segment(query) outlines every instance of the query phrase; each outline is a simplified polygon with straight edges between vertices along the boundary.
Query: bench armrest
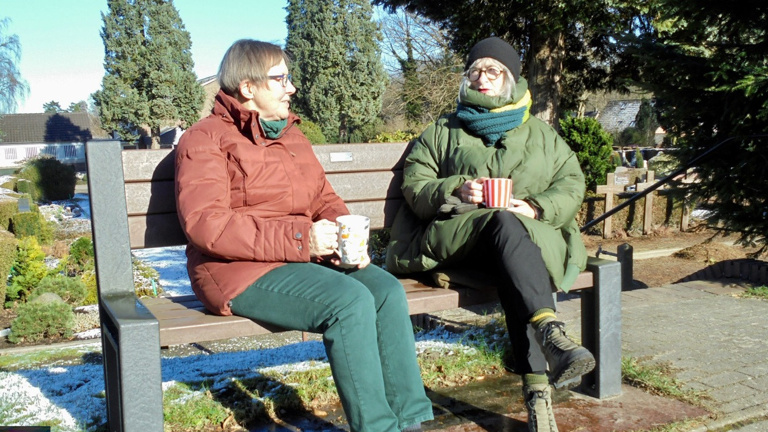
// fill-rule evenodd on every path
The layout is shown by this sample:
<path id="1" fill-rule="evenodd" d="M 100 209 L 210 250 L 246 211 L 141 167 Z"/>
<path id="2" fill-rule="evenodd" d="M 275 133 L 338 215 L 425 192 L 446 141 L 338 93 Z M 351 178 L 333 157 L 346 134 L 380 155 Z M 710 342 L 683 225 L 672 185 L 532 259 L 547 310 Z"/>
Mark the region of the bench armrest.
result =
<path id="1" fill-rule="evenodd" d="M 130 431 L 161 431 L 163 426 L 160 349 L 158 322 L 134 294 L 102 294 L 100 298 L 100 317 L 102 333 L 102 345 L 105 369 L 105 385 L 107 400 L 108 420 L 111 430 Z"/>

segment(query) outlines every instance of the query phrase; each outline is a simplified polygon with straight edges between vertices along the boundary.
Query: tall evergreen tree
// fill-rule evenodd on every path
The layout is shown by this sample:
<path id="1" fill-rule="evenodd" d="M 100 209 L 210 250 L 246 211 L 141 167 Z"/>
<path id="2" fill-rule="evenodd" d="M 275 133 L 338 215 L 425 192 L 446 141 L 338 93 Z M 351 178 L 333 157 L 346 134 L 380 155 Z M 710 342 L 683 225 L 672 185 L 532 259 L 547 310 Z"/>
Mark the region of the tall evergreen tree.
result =
<path id="1" fill-rule="evenodd" d="M 7 34 L 7 28 L 10 20 L 7 17 L 0 20 L 0 113 L 11 113 L 16 112 L 17 102 L 27 96 L 28 90 L 28 85 L 22 78 L 17 66 L 21 53 L 21 46 L 17 35 L 13 34 Z"/>
<path id="2" fill-rule="evenodd" d="M 381 109 L 382 97 L 387 78 L 382 65 L 379 45 L 380 31 L 376 23 L 372 21 L 372 8 L 370 2 L 366 0 L 289 0 L 287 8 L 288 35 L 285 49 L 291 54 L 294 64 L 292 71 L 298 92 L 295 98 L 298 111 L 319 125 L 327 139 L 343 142 L 350 140 L 354 132 L 374 123 Z"/>
<path id="3" fill-rule="evenodd" d="M 628 46 L 625 68 L 636 73 L 636 80 L 645 84 L 655 95 L 660 124 L 666 129 L 668 136 L 680 149 L 680 159 L 685 163 L 718 144 L 725 143 L 697 163 L 699 183 L 690 190 L 710 212 L 711 225 L 741 233 L 741 242 L 762 244 L 763 253 L 768 246 L 768 179 L 765 168 L 768 161 L 768 32 L 768 4 L 761 0 L 746 0 L 737 6 L 713 0 L 655 0 L 650 2 L 645 18 L 650 30 L 633 38 Z"/>
<path id="4" fill-rule="evenodd" d="M 160 130 L 164 126 L 188 126 L 198 120 L 198 113 L 204 99 L 204 91 L 196 81 L 191 54 L 191 39 L 182 22 L 172 0 L 108 0 L 108 14 L 102 14 L 104 25 L 101 34 L 105 47 L 105 75 L 102 82 L 102 89 L 93 94 L 93 98 L 101 119 L 102 127 L 117 132 L 122 139 L 136 140 L 141 129 L 151 137 L 153 149 L 159 147 Z"/>
<path id="5" fill-rule="evenodd" d="M 58 101 L 53 100 L 43 104 L 43 112 L 46 113 L 59 113 L 64 111 L 61 107 Z"/>
<path id="6" fill-rule="evenodd" d="M 624 5 L 625 1 L 597 0 L 559 1 L 497 0 L 455 0 L 440 2 L 429 0 L 373 0 L 374 4 L 386 6 L 390 11 L 402 7 L 439 23 L 449 34 L 454 50 L 463 56 L 480 40 L 493 35 L 503 38 L 516 47 L 524 60 L 525 74 L 533 99 L 532 114 L 557 127 L 559 117 L 563 111 L 575 111 L 586 91 L 618 86 L 612 78 L 611 65 L 615 59 L 617 46 L 614 37 L 631 31 L 637 23 Z"/>

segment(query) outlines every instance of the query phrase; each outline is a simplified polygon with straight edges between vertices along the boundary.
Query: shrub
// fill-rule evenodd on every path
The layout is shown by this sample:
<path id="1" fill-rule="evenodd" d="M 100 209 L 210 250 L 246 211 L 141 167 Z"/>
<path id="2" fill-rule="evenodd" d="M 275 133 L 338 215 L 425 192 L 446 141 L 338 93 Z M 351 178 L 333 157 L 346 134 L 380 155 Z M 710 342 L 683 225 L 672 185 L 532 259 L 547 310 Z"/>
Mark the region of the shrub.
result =
<path id="1" fill-rule="evenodd" d="M 617 144 L 622 147 L 626 147 L 636 145 L 642 145 L 645 141 L 645 136 L 640 130 L 635 127 L 627 127 L 616 135 L 616 139 L 615 140 Z"/>
<path id="2" fill-rule="evenodd" d="M 90 238 L 84 237 L 80 237 L 71 244 L 69 251 L 69 255 L 67 260 L 68 264 L 68 271 L 72 274 L 78 274 L 94 267 L 94 252 L 93 243 Z"/>
<path id="3" fill-rule="evenodd" d="M 27 300 L 32 289 L 48 274 L 48 269 L 44 261 L 45 255 L 35 237 L 27 237 L 20 240 L 18 244 L 16 256 L 11 273 L 10 285 L 8 287 L 7 297 L 10 304 L 17 301 L 24 302 Z"/>
<path id="4" fill-rule="evenodd" d="M 0 202 L 0 229 L 7 230 L 9 229 L 11 223 L 11 219 L 13 215 L 18 213 L 18 201 L 15 199 L 5 199 Z"/>
<path id="5" fill-rule="evenodd" d="M 4 230 L 0 230 L 0 304 L 4 304 L 6 296 L 8 278 L 17 255 L 17 239 L 9 232 Z"/>
<path id="6" fill-rule="evenodd" d="M 18 193 L 29 195 L 33 200 L 37 200 L 41 195 L 40 191 L 36 188 L 34 183 L 27 179 L 18 179 L 15 189 Z"/>
<path id="7" fill-rule="evenodd" d="M 303 120 L 298 126 L 299 130 L 305 135 L 312 144 L 326 144 L 327 140 L 323 133 L 321 129 L 316 123 L 307 120 Z"/>
<path id="8" fill-rule="evenodd" d="M 639 148 L 635 150 L 635 167 L 638 168 L 645 168 L 645 164 L 642 153 Z"/>
<path id="9" fill-rule="evenodd" d="M 383 132 L 377 135 L 372 142 L 384 143 L 409 142 L 417 136 L 411 132 L 398 130 L 394 132 Z"/>
<path id="10" fill-rule="evenodd" d="M 577 155 L 582 170 L 585 176 L 586 185 L 588 189 L 593 189 L 599 184 L 605 184 L 607 172 L 613 168 L 611 161 L 612 147 L 612 137 L 602 129 L 601 125 L 594 118 L 580 118 L 571 117 L 560 120 L 561 135 L 571 148 Z"/>
<path id="11" fill-rule="evenodd" d="M 17 343 L 25 341 L 37 341 L 49 337 L 71 337 L 73 333 L 74 315 L 72 308 L 68 304 L 60 301 L 35 301 L 19 306 L 17 318 L 12 323 L 8 340 L 13 343 Z"/>
<path id="12" fill-rule="evenodd" d="M 98 303 L 98 287 L 97 289 L 95 270 L 91 269 L 85 271 L 80 277 L 86 287 L 86 296 L 82 303 L 85 305 L 93 305 Z"/>
<path id="13" fill-rule="evenodd" d="M 29 297 L 34 298 L 44 293 L 52 293 L 57 295 L 68 304 L 72 306 L 82 306 L 87 296 L 87 288 L 84 282 L 79 277 L 69 277 L 62 275 L 49 275 L 40 280 L 39 284 L 31 290 Z"/>
<path id="14" fill-rule="evenodd" d="M 50 244 L 53 239 L 53 224 L 46 220 L 39 211 L 29 211 L 31 212 L 18 213 L 12 216 L 11 221 L 10 231 L 14 233 L 18 239 L 26 237 L 36 237 L 41 244 Z"/>
<path id="15" fill-rule="evenodd" d="M 66 165 L 55 159 L 50 157 L 39 157 L 27 160 L 17 174 L 19 178 L 29 181 L 30 194 L 34 201 L 46 200 L 51 201 L 69 199 L 74 195 L 75 187 L 77 181 L 75 168 L 69 165 Z M 21 180 L 16 188 L 21 187 Z"/>

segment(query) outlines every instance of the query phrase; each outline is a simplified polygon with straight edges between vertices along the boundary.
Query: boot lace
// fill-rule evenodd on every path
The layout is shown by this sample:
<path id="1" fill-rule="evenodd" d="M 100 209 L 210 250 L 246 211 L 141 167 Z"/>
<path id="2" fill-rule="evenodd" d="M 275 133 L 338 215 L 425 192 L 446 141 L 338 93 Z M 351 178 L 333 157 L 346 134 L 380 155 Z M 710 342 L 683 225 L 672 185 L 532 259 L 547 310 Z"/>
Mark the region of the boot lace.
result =
<path id="1" fill-rule="evenodd" d="M 567 335 L 565 329 L 565 323 L 558 321 L 550 321 L 542 330 L 542 340 L 545 346 L 548 342 L 560 348 L 564 348 L 563 344 L 574 343 Z M 562 335 L 562 339 L 558 337 Z"/>

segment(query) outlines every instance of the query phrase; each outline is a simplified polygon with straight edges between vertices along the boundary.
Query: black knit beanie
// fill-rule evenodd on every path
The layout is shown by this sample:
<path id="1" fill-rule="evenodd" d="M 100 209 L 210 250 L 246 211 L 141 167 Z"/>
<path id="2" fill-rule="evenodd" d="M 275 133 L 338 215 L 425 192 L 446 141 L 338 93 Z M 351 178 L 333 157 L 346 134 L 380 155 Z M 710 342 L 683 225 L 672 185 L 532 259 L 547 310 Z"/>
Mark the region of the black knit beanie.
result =
<path id="1" fill-rule="evenodd" d="M 516 83 L 519 79 L 521 71 L 521 62 L 518 53 L 513 47 L 503 40 L 497 37 L 491 37 L 482 40 L 473 46 L 469 53 L 465 67 L 465 71 L 478 59 L 487 57 L 492 58 L 498 61 L 508 68 L 512 74 Z"/>

